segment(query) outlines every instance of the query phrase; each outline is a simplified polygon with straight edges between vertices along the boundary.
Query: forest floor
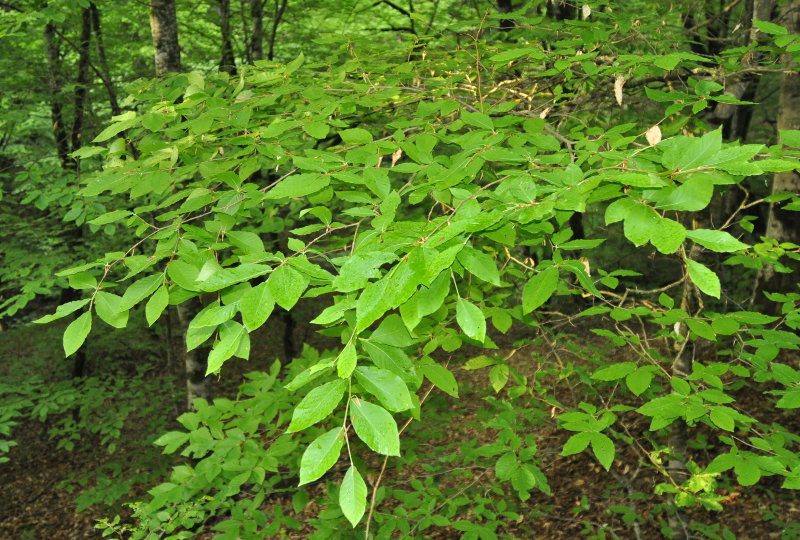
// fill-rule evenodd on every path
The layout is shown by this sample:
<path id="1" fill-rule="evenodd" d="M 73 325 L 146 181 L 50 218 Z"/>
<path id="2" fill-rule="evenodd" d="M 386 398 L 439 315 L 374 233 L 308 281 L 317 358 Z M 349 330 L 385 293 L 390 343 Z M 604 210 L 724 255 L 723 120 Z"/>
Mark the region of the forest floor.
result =
<path id="1" fill-rule="evenodd" d="M 535 436 L 539 466 L 549 480 L 552 496 L 535 490 L 526 502 L 518 500 L 515 491 L 495 478 L 494 459 L 472 460 L 457 456 L 465 448 L 475 449 L 496 443 L 499 430 L 487 416 L 500 412 L 488 379 L 488 370 L 453 369 L 459 381 L 461 397 L 453 400 L 436 389 L 423 407 L 424 423 L 412 422 L 402 437 L 404 453 L 414 457 L 402 466 L 390 463 L 380 482 L 394 493 L 376 509 L 376 521 L 392 516 L 402 493 L 435 488 L 444 498 L 435 511 L 462 499 L 451 520 L 491 521 L 487 516 L 495 515 L 502 524 L 493 530 L 498 537 L 530 539 L 619 538 L 649 539 L 662 537 L 661 527 L 666 524 L 669 505 L 666 496 L 653 496 L 653 488 L 665 480 L 643 456 L 643 449 L 617 441 L 617 455 L 609 475 L 589 452 L 566 457 L 559 454 L 570 433 L 556 426 L 557 407 L 537 406 L 544 414 L 531 419 L 530 428 Z M 97 504 L 76 512 L 75 498 L 81 492 L 80 474 L 97 469 L 109 461 L 132 459 L 125 447 L 110 455 L 91 437 L 71 452 L 56 448 L 45 424 L 31 418 L 14 427 L 11 438 L 17 442 L 0 468 L 0 539 L 66 539 L 101 538 L 101 532 L 94 529 L 94 519 L 110 516 L 120 509 Z M 697 508 L 686 511 L 695 538 L 783 539 L 800 538 L 800 503 L 793 493 L 782 492 L 775 477 L 763 479 L 758 485 L 744 489 L 732 482 L 717 489 L 727 498 L 721 513 Z M 511 356 L 508 363 L 529 381 L 537 378 L 545 361 L 561 362 L 566 367 L 586 361 L 587 345 L 601 351 L 603 341 L 583 327 L 572 328 L 573 337 L 546 346 L 537 345 Z M 41 333 L 39 328 L 17 327 L 0 334 L 0 358 L 14 353 L 17 361 L 31 360 L 31 370 L 45 370 L 58 356 L 43 351 L 60 351 L 59 331 Z M 219 395 L 230 393 L 245 371 L 266 367 L 271 360 L 283 355 L 278 344 L 266 339 L 254 343 L 255 358 L 227 372 Z M 290 538 L 307 538 L 314 532 L 313 521 L 322 509 L 315 501 L 315 493 L 325 489 L 323 481 L 311 487 L 311 500 L 296 512 L 289 497 L 270 500 L 299 521 L 299 529 L 289 532 Z M 552 394 L 563 407 L 575 406 L 585 398 L 576 382 L 552 377 L 539 380 L 552 385 Z M 400 537 L 454 539 L 465 534 L 454 527 L 429 527 Z M 644 432 L 647 427 L 639 415 L 622 416 L 621 421 L 633 436 Z M 690 452 L 697 463 L 708 463 L 709 454 L 701 436 Z M 368 483 L 374 484 L 383 461 L 376 456 L 368 459 Z M 518 519 L 503 519 L 501 499 L 512 500 Z M 508 355 L 513 349 L 511 338 L 498 339 L 499 355 Z M 738 397 L 749 411 L 764 409 L 757 403 L 747 403 L 748 397 L 758 394 L 745 392 Z M 800 420 L 786 417 L 778 420 L 800 433 Z M 133 486 L 133 497 L 143 497 L 146 485 Z M 345 472 L 341 466 L 328 475 L 334 480 Z M 305 329 L 298 329 L 298 339 L 306 340 Z M 174 410 L 172 405 L 164 409 L 167 416 Z M 180 382 L 177 390 L 168 400 L 180 395 Z M 483 515 L 474 510 L 479 501 Z M 419 526 L 420 517 L 409 517 Z M 28 352 L 20 344 L 31 343 Z M 433 488 L 426 480 L 436 478 Z M 498 485 L 506 491 L 499 497 Z"/>

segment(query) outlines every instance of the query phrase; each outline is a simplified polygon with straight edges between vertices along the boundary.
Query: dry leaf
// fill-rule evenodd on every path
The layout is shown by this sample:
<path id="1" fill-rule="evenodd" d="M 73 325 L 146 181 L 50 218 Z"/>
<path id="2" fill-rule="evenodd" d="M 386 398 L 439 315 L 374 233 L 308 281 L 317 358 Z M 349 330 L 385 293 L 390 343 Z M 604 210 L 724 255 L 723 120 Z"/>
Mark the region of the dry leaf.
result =
<path id="1" fill-rule="evenodd" d="M 401 157 L 402 155 L 402 151 L 399 147 L 395 152 L 392 153 L 391 160 L 391 167 L 394 167 Z"/>
<path id="2" fill-rule="evenodd" d="M 592 11 L 590 6 L 588 4 L 584 4 L 582 7 L 582 16 L 583 20 L 584 20 L 588 19 Z"/>
<path id="3" fill-rule="evenodd" d="M 623 95 L 622 90 L 625 83 L 625 80 L 623 76 L 619 75 L 615 80 L 614 85 L 614 93 L 617 103 L 621 106 L 623 102 Z"/>
<path id="4" fill-rule="evenodd" d="M 646 131 L 645 136 L 648 143 L 652 146 L 657 145 L 662 139 L 662 134 L 660 129 L 658 125 L 654 125 Z"/>
<path id="5" fill-rule="evenodd" d="M 552 108 L 548 107 L 541 112 L 539 116 L 541 119 L 545 119 Z"/>

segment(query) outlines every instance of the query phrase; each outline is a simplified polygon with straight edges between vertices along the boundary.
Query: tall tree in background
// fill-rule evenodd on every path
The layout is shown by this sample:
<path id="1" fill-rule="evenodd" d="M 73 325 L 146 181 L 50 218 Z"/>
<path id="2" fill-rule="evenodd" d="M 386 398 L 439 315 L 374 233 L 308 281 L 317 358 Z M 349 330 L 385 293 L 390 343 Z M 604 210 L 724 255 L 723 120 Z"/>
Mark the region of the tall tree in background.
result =
<path id="1" fill-rule="evenodd" d="M 258 60 L 263 59 L 264 55 L 263 47 L 264 31 L 263 25 L 264 9 L 266 0 L 250 0 L 250 20 L 251 30 L 247 47 L 247 61 L 251 64 Z"/>
<path id="2" fill-rule="evenodd" d="M 235 59 L 233 49 L 231 38 L 230 13 L 230 0 L 218 0 L 219 8 L 219 22 L 221 38 L 221 58 L 219 66 L 220 71 L 226 72 L 232 75 L 236 73 Z"/>
<path id="3" fill-rule="evenodd" d="M 174 0 L 150 0 L 150 24 L 154 48 L 155 69 L 157 77 L 168 73 L 181 71 L 181 53 L 178 38 L 178 31 L 176 9 Z"/>
<path id="4" fill-rule="evenodd" d="M 181 58 L 178 37 L 177 17 L 174 0 L 151 0 L 150 7 L 150 19 L 154 48 L 156 75 L 160 76 L 168 73 L 181 71 Z M 180 348 L 186 372 L 187 396 L 187 407 L 191 410 L 193 406 L 193 402 L 195 398 L 211 399 L 211 381 L 206 375 L 207 361 L 206 350 L 197 348 L 187 351 L 185 346 L 188 329 L 188 323 L 194 318 L 201 308 L 199 298 L 177 307 L 177 314 L 181 329 L 182 342 Z"/>
<path id="5" fill-rule="evenodd" d="M 800 130 L 800 72 L 788 67 L 781 76 L 777 127 L 781 143 L 786 134 L 781 133 L 787 130 Z M 795 211 L 787 211 L 780 207 L 785 203 L 771 203 L 767 225 L 766 236 L 781 241 L 800 245 L 800 215 Z M 786 292 L 796 290 L 799 279 L 796 273 L 775 273 L 771 266 L 765 266 L 762 276 L 764 290 Z M 772 190 L 775 194 L 785 192 L 800 194 L 800 174 L 795 170 L 774 173 Z M 791 33 L 800 33 L 800 0 L 790 0 L 783 5 L 780 18 L 777 22 L 785 27 Z M 791 53 L 785 53 L 783 63 L 787 66 L 792 66 Z"/>

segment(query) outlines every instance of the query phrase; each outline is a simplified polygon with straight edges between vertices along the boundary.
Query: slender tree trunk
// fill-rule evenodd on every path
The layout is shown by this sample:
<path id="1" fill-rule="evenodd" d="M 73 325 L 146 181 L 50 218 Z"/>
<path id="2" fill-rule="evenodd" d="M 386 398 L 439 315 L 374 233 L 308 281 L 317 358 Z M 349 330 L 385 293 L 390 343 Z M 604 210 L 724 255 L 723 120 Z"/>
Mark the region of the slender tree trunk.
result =
<path id="1" fill-rule="evenodd" d="M 92 27 L 91 13 L 89 8 L 83 8 L 81 11 L 82 18 L 81 29 L 81 35 L 79 45 L 79 54 L 77 75 L 76 80 L 75 103 L 72 129 L 71 134 L 71 152 L 77 150 L 81 145 L 82 132 L 84 119 L 89 80 L 90 50 Z M 76 169 L 80 166 L 76 160 Z"/>
<path id="2" fill-rule="evenodd" d="M 248 62 L 252 64 L 256 61 L 264 58 L 263 42 L 264 36 L 263 20 L 265 0 L 250 0 L 251 33 L 248 45 Z"/>
<path id="3" fill-rule="evenodd" d="M 269 37 L 268 50 L 268 60 L 274 60 L 274 51 L 277 33 L 277 28 L 280 23 L 287 6 L 288 0 L 275 0 L 275 7 L 272 24 L 271 32 Z"/>
<path id="4" fill-rule="evenodd" d="M 111 76 L 106 54 L 103 38 L 100 13 L 95 3 L 91 3 L 89 9 L 91 13 L 92 23 L 94 33 L 97 52 L 97 59 L 99 67 L 99 74 L 108 97 L 111 110 L 113 115 L 119 115 L 121 111 L 111 79 Z"/>
<path id="5" fill-rule="evenodd" d="M 182 339 L 181 348 L 186 374 L 187 396 L 187 410 L 194 410 L 194 399 L 202 398 L 208 401 L 212 398 L 211 378 L 206 376 L 208 350 L 202 346 L 189 351 L 187 350 L 186 335 L 189 323 L 199 311 L 201 307 L 199 300 L 195 298 L 178 305 L 176 309 L 180 326 L 182 330 Z"/>
<path id="6" fill-rule="evenodd" d="M 150 18 L 153 41 L 155 50 L 155 61 L 156 75 L 161 76 L 169 72 L 181 72 L 180 49 L 178 42 L 178 32 L 176 11 L 174 0 L 150 0 Z M 187 408 L 192 411 L 195 398 L 211 399 L 211 379 L 204 374 L 207 368 L 207 350 L 203 348 L 198 348 L 188 352 L 185 339 L 189 323 L 202 307 L 201 303 L 199 298 L 192 298 L 177 306 L 177 313 L 183 341 L 181 351 L 186 373 L 187 397 Z"/>
<path id="7" fill-rule="evenodd" d="M 161 76 L 167 73 L 181 71 L 180 49 L 178 39 L 178 31 L 176 9 L 174 0 L 150 0 L 150 23 L 154 47 L 154 58 L 156 75 Z"/>
<path id="8" fill-rule="evenodd" d="M 236 74 L 235 60 L 230 33 L 230 0 L 218 0 L 219 8 L 219 21 L 221 36 L 221 58 L 219 66 L 220 71 L 226 72 L 232 75 Z"/>
<path id="9" fill-rule="evenodd" d="M 777 125 L 779 131 L 800 129 L 800 73 L 793 68 L 791 52 L 782 59 L 787 68 L 781 76 L 779 106 Z M 767 225 L 766 236 L 782 242 L 800 243 L 800 212 L 782 210 L 784 202 L 771 204 Z M 776 273 L 770 266 L 764 268 L 760 277 L 760 289 L 781 292 L 796 291 L 798 277 L 796 273 Z M 800 197 L 800 175 L 795 171 L 787 171 L 774 174 L 772 193 L 789 192 Z M 800 0 L 793 0 L 782 5 L 781 19 L 777 22 L 788 29 L 789 33 L 800 33 Z M 793 269 L 797 270 L 797 265 L 793 265 Z"/>
<path id="10" fill-rule="evenodd" d="M 53 132 L 58 156 L 64 168 L 70 168 L 74 162 L 69 157 L 69 140 L 63 116 L 63 109 L 60 91 L 60 71 L 59 48 L 56 39 L 56 30 L 54 24 L 49 22 L 45 25 L 43 37 L 47 66 L 47 82 L 50 95 L 50 106 Z"/>
<path id="11" fill-rule="evenodd" d="M 497 5 L 499 13 L 509 13 L 513 10 L 513 6 L 511 0 L 497 0 Z M 509 31 L 515 27 L 515 23 L 513 20 L 503 19 L 500 22 L 500 29 L 503 31 Z"/>

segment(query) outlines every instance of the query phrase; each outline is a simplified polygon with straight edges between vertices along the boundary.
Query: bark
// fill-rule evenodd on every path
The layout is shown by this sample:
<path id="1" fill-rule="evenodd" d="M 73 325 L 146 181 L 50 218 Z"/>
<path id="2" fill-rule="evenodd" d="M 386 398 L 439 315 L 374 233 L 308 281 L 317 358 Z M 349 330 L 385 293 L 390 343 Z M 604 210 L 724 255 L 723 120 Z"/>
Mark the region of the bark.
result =
<path id="1" fill-rule="evenodd" d="M 60 69 L 59 48 L 56 38 L 56 29 L 52 23 L 46 23 L 44 30 L 43 38 L 45 49 L 47 68 L 47 83 L 50 96 L 50 106 L 53 132 L 58 156 L 64 168 L 71 168 L 75 162 L 69 158 L 69 140 L 63 116 L 63 107 L 60 92 L 61 84 Z"/>
<path id="2" fill-rule="evenodd" d="M 178 31 L 176 9 L 174 0 L 150 0 L 150 23 L 154 48 L 155 71 L 157 76 L 161 76 L 167 73 L 181 71 L 180 49 L 178 39 Z"/>
<path id="3" fill-rule="evenodd" d="M 106 91 L 109 100 L 109 104 L 113 115 L 118 115 L 122 113 L 111 80 L 111 76 L 106 54 L 103 38 L 100 13 L 95 3 L 90 3 L 90 9 L 97 53 L 97 58 L 99 66 L 98 74 Z"/>
<path id="4" fill-rule="evenodd" d="M 269 35 L 268 52 L 268 60 L 274 60 L 274 51 L 278 25 L 279 25 L 287 6 L 288 0 L 275 0 L 275 6 L 270 36 Z"/>
<path id="5" fill-rule="evenodd" d="M 499 13 L 509 13 L 513 10 L 513 6 L 511 0 L 497 0 L 497 5 Z M 503 31 L 509 31 L 515 27 L 515 22 L 512 20 L 502 19 L 500 22 L 500 29 Z"/>
<path id="6" fill-rule="evenodd" d="M 194 399 L 201 398 L 209 401 L 212 397 L 212 379 L 206 376 L 207 362 L 207 348 L 199 347 L 188 352 L 186 344 L 186 336 L 189 323 L 197 314 L 202 307 L 199 298 L 194 298 L 177 305 L 177 313 L 182 333 L 181 353 L 186 373 L 187 399 L 187 410 L 194 410 Z"/>
<path id="7" fill-rule="evenodd" d="M 218 0 L 219 7 L 221 42 L 221 58 L 219 66 L 220 71 L 228 73 L 235 76 L 236 72 L 235 60 L 230 32 L 230 0 Z"/>
<path id="8" fill-rule="evenodd" d="M 252 64 L 256 61 L 264 59 L 264 51 L 263 47 L 264 33 L 263 20 L 265 0 L 251 0 L 250 5 L 251 29 L 251 33 L 248 45 L 248 62 Z"/>
<path id="9" fill-rule="evenodd" d="M 71 133 L 71 152 L 80 148 L 88 87 L 89 81 L 90 49 L 92 29 L 92 22 L 91 13 L 89 8 L 83 8 L 81 11 L 81 33 L 79 45 L 79 51 L 78 68 L 76 80 L 75 103 L 73 121 Z M 78 166 L 78 162 L 76 162 L 76 169 Z"/>
<path id="10" fill-rule="evenodd" d="M 718 103 L 713 112 L 714 119 L 722 123 L 723 129 L 723 137 L 727 140 L 745 140 L 749 128 L 753 106 Z M 774 0 L 748 0 L 741 25 L 747 28 L 747 44 L 756 45 L 759 40 L 759 33 L 757 28 L 752 25 L 752 20 L 770 21 L 775 2 Z M 743 101 L 751 101 L 755 98 L 759 79 L 752 73 L 736 76 L 726 83 L 725 93 Z M 756 62 L 756 52 L 752 51 L 742 59 L 742 69 L 753 66 Z M 710 46 L 702 53 L 714 55 L 718 52 Z"/>
<path id="11" fill-rule="evenodd" d="M 781 76 L 779 106 L 777 125 L 778 130 L 800 130 L 800 73 L 792 67 L 788 67 Z M 776 239 L 780 242 L 789 242 L 800 245 L 800 212 L 782 210 L 783 203 L 773 203 L 770 208 L 766 232 L 766 237 Z M 769 266 L 764 268 L 760 277 L 762 291 L 790 292 L 796 290 L 798 279 L 796 273 L 777 273 Z M 800 197 L 800 175 L 795 171 L 779 172 L 773 176 L 772 193 L 790 192 Z M 800 0 L 793 0 L 783 5 L 781 20 L 777 22 L 788 29 L 790 33 L 800 33 Z M 790 52 L 783 59 L 783 63 L 789 66 L 793 65 Z M 796 263 L 792 269 L 797 269 Z"/>

